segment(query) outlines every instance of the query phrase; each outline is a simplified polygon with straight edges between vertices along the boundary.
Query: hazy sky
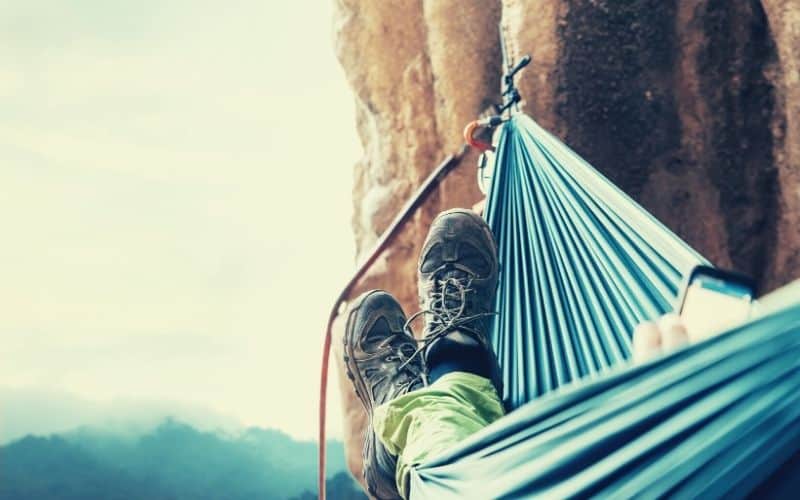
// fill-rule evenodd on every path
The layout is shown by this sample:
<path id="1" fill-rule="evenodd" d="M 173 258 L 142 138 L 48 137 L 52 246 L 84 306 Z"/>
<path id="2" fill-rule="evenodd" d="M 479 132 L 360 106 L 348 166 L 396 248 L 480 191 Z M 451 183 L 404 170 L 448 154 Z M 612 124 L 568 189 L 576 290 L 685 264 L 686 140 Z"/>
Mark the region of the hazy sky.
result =
<path id="1" fill-rule="evenodd" d="M 350 227 L 352 166 L 360 154 L 354 123 L 352 97 L 333 53 L 331 28 L 332 0 L 199 2 L 195 0 L 142 0 L 135 2 L 100 0 L 0 0 L 0 388 L 64 392 L 98 402 L 136 398 L 205 406 L 248 424 L 277 427 L 304 439 L 315 435 L 320 345 L 329 306 L 354 267 Z M 339 408 L 331 403 L 331 434 L 340 433 Z"/>

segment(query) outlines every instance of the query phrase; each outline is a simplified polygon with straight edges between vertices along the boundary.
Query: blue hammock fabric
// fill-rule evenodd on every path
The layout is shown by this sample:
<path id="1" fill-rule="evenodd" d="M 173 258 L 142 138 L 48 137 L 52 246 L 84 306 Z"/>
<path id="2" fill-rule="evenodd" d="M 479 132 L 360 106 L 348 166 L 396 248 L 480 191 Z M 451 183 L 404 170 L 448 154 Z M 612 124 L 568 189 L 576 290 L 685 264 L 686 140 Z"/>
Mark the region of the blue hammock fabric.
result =
<path id="1" fill-rule="evenodd" d="M 412 499 L 425 498 L 659 498 L 742 498 L 761 485 L 761 497 L 781 497 L 780 488 L 797 494 L 800 483 L 800 465 L 797 461 L 800 438 L 800 306 L 797 288 L 793 289 L 794 303 L 778 312 L 645 365 L 618 368 L 606 377 L 551 393 L 524 406 L 462 443 L 459 448 L 415 469 L 411 484 Z M 792 467 L 779 470 L 793 456 Z"/>
<path id="2" fill-rule="evenodd" d="M 504 125 L 497 152 L 495 172 L 487 202 L 486 218 L 497 239 L 501 270 L 493 337 L 494 347 L 504 374 L 504 399 L 508 408 L 514 408 L 576 379 L 597 375 L 630 356 L 630 334 L 637 323 L 671 310 L 684 275 L 705 260 L 591 166 L 526 115 L 518 114 Z"/>
<path id="3" fill-rule="evenodd" d="M 517 114 L 503 126 L 485 215 L 497 238 L 501 270 L 493 342 L 503 373 L 503 399 L 512 413 L 461 444 L 456 450 L 418 467 L 412 475 L 411 498 L 630 497 L 742 495 L 769 479 L 777 484 L 776 471 L 800 449 L 800 287 L 791 288 L 780 308 L 718 337 L 639 367 L 625 363 L 630 353 L 630 335 L 636 324 L 671 310 L 685 274 L 705 260 L 561 142 L 524 115 Z M 782 476 L 790 484 L 794 469 Z"/>

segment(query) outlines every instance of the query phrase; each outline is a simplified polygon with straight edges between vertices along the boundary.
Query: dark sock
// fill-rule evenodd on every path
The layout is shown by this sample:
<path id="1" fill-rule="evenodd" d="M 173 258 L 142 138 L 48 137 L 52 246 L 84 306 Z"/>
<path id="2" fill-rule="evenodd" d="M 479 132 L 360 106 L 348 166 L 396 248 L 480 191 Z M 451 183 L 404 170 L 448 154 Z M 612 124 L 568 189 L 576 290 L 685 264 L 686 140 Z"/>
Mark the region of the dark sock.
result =
<path id="1" fill-rule="evenodd" d="M 491 373 L 490 361 L 485 349 L 479 346 L 468 346 L 443 338 L 436 343 L 427 357 L 428 375 L 429 383 L 433 383 L 444 375 L 453 372 L 466 372 L 490 379 Z"/>

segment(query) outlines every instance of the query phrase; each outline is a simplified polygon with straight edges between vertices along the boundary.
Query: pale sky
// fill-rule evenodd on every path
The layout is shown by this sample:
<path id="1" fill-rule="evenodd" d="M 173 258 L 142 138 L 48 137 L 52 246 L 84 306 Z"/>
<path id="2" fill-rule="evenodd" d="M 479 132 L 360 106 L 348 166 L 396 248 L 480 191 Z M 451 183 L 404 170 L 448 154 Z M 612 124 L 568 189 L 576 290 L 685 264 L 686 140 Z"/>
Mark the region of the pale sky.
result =
<path id="1" fill-rule="evenodd" d="M 329 308 L 354 267 L 350 225 L 352 168 L 361 153 L 355 130 L 352 97 L 332 49 L 332 0 L 200 2 L 196 0 L 141 0 L 136 2 L 101 0 L 0 0 L 0 371 L 0 389 L 62 392 L 97 403 L 143 399 L 206 407 L 250 425 L 276 427 L 304 439 L 316 434 L 318 379 L 322 335 Z M 336 386 L 331 385 L 330 432 L 334 436 L 341 434 Z"/>

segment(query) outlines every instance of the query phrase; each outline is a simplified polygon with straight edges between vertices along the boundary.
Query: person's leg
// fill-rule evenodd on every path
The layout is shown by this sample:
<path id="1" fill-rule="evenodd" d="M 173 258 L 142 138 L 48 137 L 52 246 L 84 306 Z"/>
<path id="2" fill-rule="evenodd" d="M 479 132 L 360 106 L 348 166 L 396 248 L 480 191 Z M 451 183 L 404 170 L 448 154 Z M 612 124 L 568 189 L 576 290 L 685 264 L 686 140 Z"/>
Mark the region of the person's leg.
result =
<path id="1" fill-rule="evenodd" d="M 456 371 L 444 374 L 429 386 L 410 392 L 376 408 L 373 417 L 373 428 L 377 436 L 389 452 L 397 456 L 396 475 L 397 489 L 405 499 L 409 497 L 408 484 L 411 468 L 450 449 L 467 437 L 480 430 L 504 415 L 503 405 L 491 381 L 487 378 L 466 372 Z"/>
<path id="2" fill-rule="evenodd" d="M 420 256 L 418 272 L 420 302 L 425 315 L 422 354 L 431 385 L 399 397 L 380 406 L 374 412 L 373 426 L 377 436 L 390 452 L 398 455 L 396 479 L 399 491 L 407 498 L 409 473 L 412 467 L 445 451 L 502 416 L 504 411 L 500 397 L 501 389 L 500 372 L 488 336 L 498 279 L 498 266 L 495 242 L 488 226 L 483 219 L 471 211 L 458 209 L 443 213 L 433 222 Z"/>
<path id="3" fill-rule="evenodd" d="M 344 345 L 344 359 L 348 376 L 352 381 L 357 395 L 364 405 L 370 420 L 370 426 L 366 431 L 363 452 L 364 475 L 370 494 L 377 499 L 395 499 L 399 496 L 395 488 L 396 454 L 388 452 L 381 441 L 375 437 L 373 430 L 373 411 L 375 407 L 423 386 L 423 366 L 421 357 L 410 359 L 417 349 L 416 341 L 405 330 L 406 318 L 399 303 L 388 293 L 377 289 L 364 294 L 356 300 L 350 308 L 345 328 Z"/>

